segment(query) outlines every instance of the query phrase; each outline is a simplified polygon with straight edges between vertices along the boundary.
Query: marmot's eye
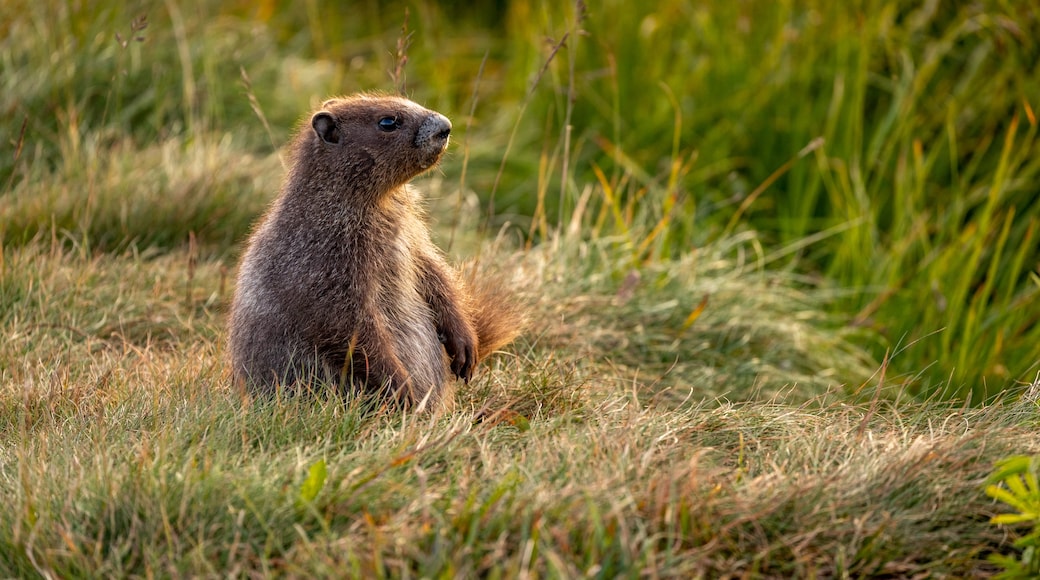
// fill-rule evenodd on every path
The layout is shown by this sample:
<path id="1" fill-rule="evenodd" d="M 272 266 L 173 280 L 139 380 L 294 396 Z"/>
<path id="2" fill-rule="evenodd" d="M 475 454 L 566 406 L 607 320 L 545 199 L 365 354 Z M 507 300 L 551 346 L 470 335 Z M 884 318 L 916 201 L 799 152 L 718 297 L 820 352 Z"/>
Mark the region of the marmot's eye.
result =
<path id="1" fill-rule="evenodd" d="M 395 130 L 399 128 L 401 123 L 396 117 L 388 117 L 390 116 L 381 118 L 378 122 L 378 125 L 381 130 L 385 132 L 390 132 Z"/>

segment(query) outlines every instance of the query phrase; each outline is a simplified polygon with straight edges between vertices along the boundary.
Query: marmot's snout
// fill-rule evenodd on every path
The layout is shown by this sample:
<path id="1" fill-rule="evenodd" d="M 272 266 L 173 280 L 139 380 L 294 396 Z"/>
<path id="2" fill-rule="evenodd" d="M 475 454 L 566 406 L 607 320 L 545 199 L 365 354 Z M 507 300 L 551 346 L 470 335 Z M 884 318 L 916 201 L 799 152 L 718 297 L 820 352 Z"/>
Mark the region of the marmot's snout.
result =
<path id="1" fill-rule="evenodd" d="M 424 149 L 430 149 L 438 153 L 446 147 L 451 129 L 451 123 L 449 119 L 442 115 L 434 112 L 424 120 L 417 131 L 414 143 L 417 148 Z"/>

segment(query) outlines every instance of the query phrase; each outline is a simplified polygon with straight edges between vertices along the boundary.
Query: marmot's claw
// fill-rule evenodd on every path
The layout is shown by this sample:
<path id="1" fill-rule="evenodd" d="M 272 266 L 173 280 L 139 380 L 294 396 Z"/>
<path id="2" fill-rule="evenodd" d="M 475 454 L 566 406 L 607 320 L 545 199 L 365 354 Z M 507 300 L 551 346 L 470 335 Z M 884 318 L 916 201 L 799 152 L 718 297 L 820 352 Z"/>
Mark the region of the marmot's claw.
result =
<path id="1" fill-rule="evenodd" d="M 475 348 L 471 342 L 467 349 L 467 364 L 464 370 L 465 380 L 467 384 L 472 377 L 477 363 L 477 357 Z"/>
<path id="2" fill-rule="evenodd" d="M 454 337 L 450 340 L 445 340 L 444 343 L 446 349 L 451 360 L 450 369 L 453 375 L 457 378 L 468 382 L 472 376 L 476 361 L 476 355 L 475 346 L 471 343 Z"/>
<path id="3" fill-rule="evenodd" d="M 474 362 L 472 354 L 465 354 L 453 359 L 451 367 L 452 372 L 457 378 L 467 382 L 472 378 L 474 367 Z"/>
<path id="4" fill-rule="evenodd" d="M 471 346 L 466 349 L 466 360 L 461 366 L 461 372 L 458 376 L 464 380 L 467 384 L 472 377 L 475 366 L 475 354 Z"/>

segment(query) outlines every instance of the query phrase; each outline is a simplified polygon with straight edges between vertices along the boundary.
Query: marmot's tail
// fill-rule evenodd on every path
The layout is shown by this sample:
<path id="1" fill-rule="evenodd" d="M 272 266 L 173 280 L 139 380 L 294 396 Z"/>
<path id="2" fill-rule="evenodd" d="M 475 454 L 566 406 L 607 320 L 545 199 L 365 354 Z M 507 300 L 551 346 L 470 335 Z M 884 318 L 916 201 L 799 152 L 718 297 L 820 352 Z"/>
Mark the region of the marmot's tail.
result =
<path id="1" fill-rule="evenodd" d="M 495 351 L 510 343 L 523 331 L 527 321 L 526 307 L 517 295 L 504 282 L 500 277 L 488 272 L 477 272 L 474 265 L 470 264 L 464 270 L 462 276 L 465 282 L 469 296 L 471 320 L 478 336 L 478 360 L 482 360 Z"/>

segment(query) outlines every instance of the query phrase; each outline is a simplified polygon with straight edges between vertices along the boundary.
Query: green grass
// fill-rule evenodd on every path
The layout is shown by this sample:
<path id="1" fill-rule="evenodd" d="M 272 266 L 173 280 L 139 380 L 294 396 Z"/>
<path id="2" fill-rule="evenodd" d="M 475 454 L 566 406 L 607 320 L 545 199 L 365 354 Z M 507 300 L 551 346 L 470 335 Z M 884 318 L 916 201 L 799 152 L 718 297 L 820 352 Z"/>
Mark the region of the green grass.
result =
<path id="1" fill-rule="evenodd" d="M 739 230 L 754 230 L 768 247 L 797 247 L 776 265 L 830 280 L 846 294 L 830 311 L 882 337 L 861 343 L 877 358 L 899 349 L 892 370 L 917 379 L 908 388 L 920 395 L 984 400 L 1032 382 L 1040 359 L 1038 217 L 1037 76 L 1029 70 L 1040 57 L 1038 17 L 1023 4 L 986 0 L 944 9 L 892 1 L 849 6 L 826 3 L 699 3 L 671 0 L 653 5 L 615 1 L 586 7 L 517 3 L 458 16 L 455 5 L 409 5 L 408 30 L 412 33 L 403 83 L 409 94 L 457 120 L 457 159 L 445 165 L 445 176 L 477 191 L 489 213 L 491 232 L 508 222 L 540 241 L 583 209 L 596 220 L 583 222 L 585 236 L 622 234 L 638 238 L 662 226 L 640 257 L 674 258 Z M 407 5 L 365 2 L 355 8 L 362 18 L 322 18 L 338 9 L 315 0 L 302 9 L 274 1 L 251 7 L 233 4 L 80 7 L 9 0 L 11 12 L 23 15 L 4 25 L 0 107 L 11 120 L 0 131 L 15 153 L 0 157 L 5 243 L 21 243 L 50 228 L 90 234 L 99 249 L 184 243 L 187 229 L 225 249 L 236 242 L 259 207 L 229 208 L 256 171 L 251 157 L 283 144 L 295 120 L 327 94 L 394 86 L 389 77 Z M 193 208 L 167 224 L 151 223 L 123 192 L 101 191 L 111 150 L 134 163 L 133 150 L 191 156 L 208 147 L 244 157 L 243 164 L 223 162 L 239 173 L 166 184 L 162 175 L 143 175 L 155 195 Z M 57 174 L 59 189 L 44 184 Z"/>
<path id="2" fill-rule="evenodd" d="M 0 37 L 0 289 L 0 576 L 491 576 L 848 577 L 979 576 L 998 572 L 991 555 L 1015 556 L 1014 540 L 1030 531 L 989 523 L 1003 508 L 983 492 L 989 473 L 1004 457 L 1037 454 L 1040 305 L 1037 103 L 1040 21 L 1025 4 L 983 0 L 951 7 L 880 0 L 850 6 L 823 2 L 507 3 L 476 10 L 449 2 L 409 5 L 406 74 L 391 80 L 406 4 L 359 1 L 346 19 L 333 1 L 76 4 L 4 0 Z M 284 170 L 279 151 L 296 122 L 327 95 L 405 84 L 407 94 L 454 119 L 453 148 L 439 171 L 416 184 L 427 194 L 440 245 L 511 278 L 531 310 L 531 329 L 437 413 L 415 416 L 340 397 L 256 402 L 234 389 L 225 363 L 223 325 L 239 249 L 252 223 L 277 191 Z"/>

